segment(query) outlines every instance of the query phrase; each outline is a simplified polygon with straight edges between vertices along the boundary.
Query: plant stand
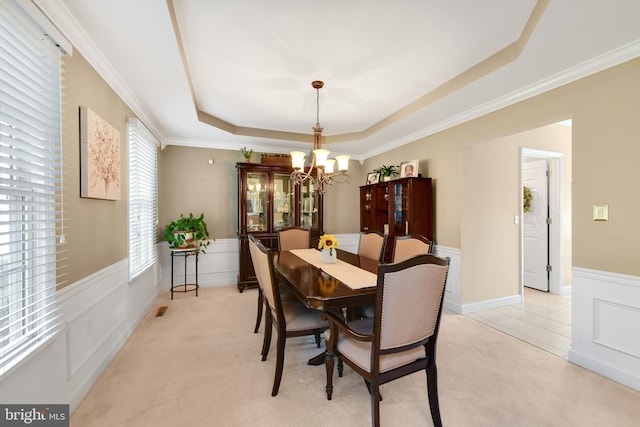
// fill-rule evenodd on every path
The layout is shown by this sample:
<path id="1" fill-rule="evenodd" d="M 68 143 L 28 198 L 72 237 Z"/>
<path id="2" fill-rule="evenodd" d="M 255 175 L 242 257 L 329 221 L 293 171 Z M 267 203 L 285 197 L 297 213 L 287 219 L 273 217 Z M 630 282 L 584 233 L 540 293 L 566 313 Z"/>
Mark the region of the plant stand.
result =
<path id="1" fill-rule="evenodd" d="M 197 298 L 199 289 L 198 278 L 198 250 L 193 248 L 188 248 L 186 249 L 170 249 L 171 253 L 171 300 L 173 300 L 174 292 L 182 292 L 184 293 L 194 291 Z M 174 258 L 175 256 L 184 258 L 184 279 L 182 284 L 174 285 Z M 187 264 L 188 256 L 195 256 L 195 283 L 187 283 Z"/>

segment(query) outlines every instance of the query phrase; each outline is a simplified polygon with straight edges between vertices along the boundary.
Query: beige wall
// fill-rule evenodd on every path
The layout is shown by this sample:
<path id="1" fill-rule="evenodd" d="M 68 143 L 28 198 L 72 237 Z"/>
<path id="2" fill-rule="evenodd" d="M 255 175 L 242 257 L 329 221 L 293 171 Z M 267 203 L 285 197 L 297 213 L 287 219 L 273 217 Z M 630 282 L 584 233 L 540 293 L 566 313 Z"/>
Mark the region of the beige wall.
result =
<path id="1" fill-rule="evenodd" d="M 168 146 L 160 152 L 158 161 L 159 173 L 158 183 L 159 189 L 159 230 L 162 234 L 167 223 L 178 218 L 181 213 L 199 215 L 204 213 L 210 235 L 216 238 L 230 238 L 237 237 L 238 225 L 237 200 L 238 202 L 236 163 L 245 160 L 239 150 L 223 150 L 174 146 Z M 213 159 L 213 164 L 209 166 L 208 159 Z M 254 155 L 255 160 L 260 155 Z"/>
<path id="2" fill-rule="evenodd" d="M 640 177 L 640 170 L 635 164 L 640 155 L 640 121 L 635 117 L 640 109 L 640 58 L 581 80 L 367 160 L 365 164 L 365 173 L 383 164 L 397 163 L 415 158 L 420 159 L 420 172 L 434 179 L 435 209 L 435 239 L 437 244 L 462 249 L 461 283 L 463 304 L 512 295 L 519 281 L 517 252 L 505 251 L 518 239 L 513 219 L 519 203 L 518 166 L 519 159 L 517 143 L 507 144 L 508 138 L 496 144 L 506 144 L 503 150 L 497 150 L 507 157 L 504 163 L 495 164 L 502 156 L 492 156 L 482 150 L 491 147 L 493 141 L 569 118 L 573 118 L 572 175 L 572 266 L 636 275 L 640 275 L 640 252 L 633 247 L 640 237 L 640 226 L 636 221 L 640 198 L 634 196 Z M 594 222 L 591 217 L 593 204 L 610 204 L 610 222 Z M 482 199 L 490 205 L 486 219 L 478 220 L 474 210 Z M 486 263 L 497 261 L 486 254 L 499 256 L 499 263 L 508 267 L 494 274 Z M 499 227 L 500 234 L 490 233 L 490 240 L 483 240 L 487 234 L 484 230 L 497 227 L 496 221 L 501 225 L 510 223 L 512 227 Z M 496 191 L 486 192 L 487 186 L 480 185 L 484 179 L 496 183 Z M 506 205 L 495 205 L 498 192 L 504 192 L 500 201 L 506 200 Z M 542 142 L 538 145 L 526 142 L 530 148 L 550 149 Z M 481 171 L 490 159 L 494 167 L 486 172 Z M 482 241 L 491 242 L 491 246 L 479 246 Z"/>
<path id="3" fill-rule="evenodd" d="M 629 62 L 367 160 L 362 167 L 352 160 L 350 173 L 354 180 L 350 185 L 335 185 L 326 191 L 325 230 L 335 233 L 357 232 L 359 228 L 358 188 L 365 180 L 366 173 L 381 165 L 419 158 L 421 173 L 434 179 L 435 239 L 439 245 L 463 249 L 462 268 L 463 304 L 497 296 L 512 291 L 513 273 L 510 266 L 501 279 L 509 288 L 484 288 L 483 284 L 495 280 L 494 273 L 480 262 L 487 247 L 477 247 L 483 235 L 469 223 L 479 223 L 474 213 L 476 197 L 493 202 L 487 212 L 491 216 L 484 225 L 511 223 L 504 233 L 495 237 L 495 243 L 511 245 L 515 231 L 512 218 L 519 202 L 519 185 L 511 179 L 518 174 L 518 150 L 507 137 L 569 118 L 573 118 L 572 233 L 573 266 L 640 276 L 640 259 L 636 244 L 640 239 L 640 227 L 637 222 L 640 198 L 636 197 L 640 171 L 636 166 L 640 153 L 640 120 L 636 117 L 640 107 L 640 58 Z M 66 245 L 62 245 L 68 266 L 68 282 L 72 282 L 125 258 L 127 254 L 126 167 L 126 117 L 133 114 L 77 52 L 64 64 L 64 152 L 65 158 L 64 189 Z M 234 237 L 237 230 L 237 195 L 235 162 L 242 160 L 240 151 L 232 151 L 177 147 L 166 147 L 159 155 L 160 227 L 183 212 L 204 213 L 216 238 Z M 122 144 L 122 197 L 119 202 L 79 198 L 79 155 L 78 108 L 81 104 L 90 107 L 120 131 Z M 501 153 L 508 163 L 501 177 L 502 163 L 485 178 L 498 183 L 505 193 L 497 203 L 492 193 L 477 195 L 484 190 L 473 171 L 481 162 L 503 158 L 485 153 L 482 143 Z M 610 222 L 591 221 L 592 204 L 610 204 Z M 208 158 L 214 158 L 214 165 L 208 166 Z"/>
<path id="4" fill-rule="evenodd" d="M 159 159 L 159 233 L 163 232 L 165 224 L 179 217 L 180 213 L 199 215 L 204 212 L 210 234 L 218 238 L 232 238 L 237 236 L 238 228 L 238 212 L 237 175 L 235 164 L 243 159 L 240 151 L 170 146 L 161 151 Z M 350 161 L 350 173 L 353 178 L 350 184 L 336 184 L 326 187 L 325 197 L 324 222 L 325 231 L 329 233 L 357 233 L 359 229 L 359 201 L 357 197 L 359 185 L 365 182 L 359 178 L 362 173 L 362 167 L 357 161 Z M 254 153 L 253 161 L 259 161 L 261 153 Z M 208 165 L 208 159 L 214 159 L 214 165 Z"/>
<path id="5" fill-rule="evenodd" d="M 128 257 L 127 184 L 127 149 L 126 116 L 134 116 L 132 112 L 86 61 L 79 52 L 75 51 L 72 57 L 67 56 L 63 58 L 62 76 L 63 80 L 63 183 L 64 187 L 63 198 L 63 231 L 66 243 L 59 247 L 58 265 L 65 266 L 59 272 L 63 277 L 63 286 L 70 284 L 108 266 Z M 121 193 L 120 200 L 115 201 L 80 198 L 80 151 L 79 106 L 87 106 L 120 132 L 121 168 L 120 183 Z"/>

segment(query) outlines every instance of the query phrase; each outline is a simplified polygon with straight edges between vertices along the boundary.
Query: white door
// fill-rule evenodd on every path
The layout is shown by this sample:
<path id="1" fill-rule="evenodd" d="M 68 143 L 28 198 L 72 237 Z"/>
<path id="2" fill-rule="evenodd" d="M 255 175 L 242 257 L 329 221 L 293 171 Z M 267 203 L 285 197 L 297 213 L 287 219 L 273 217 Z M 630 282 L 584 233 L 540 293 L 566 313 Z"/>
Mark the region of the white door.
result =
<path id="1" fill-rule="evenodd" d="M 549 227 L 547 219 L 549 215 L 548 190 L 547 159 L 542 159 L 523 163 L 523 185 L 529 189 L 532 195 L 531 206 L 529 212 L 523 212 L 524 285 L 533 288 L 543 291 L 549 291 L 549 276 L 547 268 L 549 261 Z"/>

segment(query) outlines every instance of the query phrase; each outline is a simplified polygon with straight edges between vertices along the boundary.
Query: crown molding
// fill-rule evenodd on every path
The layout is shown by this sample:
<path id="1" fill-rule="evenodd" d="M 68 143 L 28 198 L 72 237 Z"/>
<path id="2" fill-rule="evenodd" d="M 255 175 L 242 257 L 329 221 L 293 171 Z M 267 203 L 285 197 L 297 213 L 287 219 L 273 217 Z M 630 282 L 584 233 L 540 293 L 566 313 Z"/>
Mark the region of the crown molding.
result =
<path id="1" fill-rule="evenodd" d="M 94 69 L 147 127 L 162 144 L 163 134 L 155 123 L 151 116 L 105 57 L 86 32 L 60 0 L 33 0 L 47 17 L 63 34 L 82 55 Z"/>
<path id="2" fill-rule="evenodd" d="M 439 122 L 384 145 L 378 147 L 363 154 L 365 159 L 384 153 L 391 150 L 477 118 L 567 84 L 633 59 L 640 56 L 640 38 L 611 51 L 543 79 L 491 101 Z"/>

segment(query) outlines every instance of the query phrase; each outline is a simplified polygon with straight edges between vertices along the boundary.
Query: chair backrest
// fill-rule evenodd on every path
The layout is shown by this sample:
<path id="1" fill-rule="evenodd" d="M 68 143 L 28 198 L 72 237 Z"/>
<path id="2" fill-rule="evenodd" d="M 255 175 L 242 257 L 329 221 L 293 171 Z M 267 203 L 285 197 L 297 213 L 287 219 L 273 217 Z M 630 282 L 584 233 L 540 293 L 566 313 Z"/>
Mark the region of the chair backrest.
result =
<path id="1" fill-rule="evenodd" d="M 249 248 L 253 265 L 257 280 L 266 300 L 270 307 L 277 315 L 281 310 L 281 304 L 280 295 L 275 286 L 272 253 L 259 241 L 253 235 L 249 235 Z"/>
<path id="2" fill-rule="evenodd" d="M 358 255 L 377 260 L 381 261 L 384 254 L 384 245 L 386 240 L 386 236 L 376 232 L 366 232 L 360 234 L 360 239 L 359 244 Z"/>
<path id="3" fill-rule="evenodd" d="M 288 227 L 278 231 L 278 243 L 280 251 L 295 249 L 306 249 L 310 247 L 310 230 L 297 227 Z"/>
<path id="4" fill-rule="evenodd" d="M 420 255 L 399 263 L 380 265 L 378 271 L 376 306 L 374 320 L 374 351 L 379 350 L 380 354 L 400 351 L 430 343 L 434 346 L 439 327 L 445 286 L 449 265 L 449 259 L 439 258 L 433 255 Z"/>
<path id="5" fill-rule="evenodd" d="M 395 239 L 393 249 L 393 256 L 392 258 L 394 263 L 400 262 L 415 256 L 423 254 L 431 254 L 433 249 L 433 242 L 424 236 L 417 234 L 410 234 L 412 235 L 400 236 L 396 236 Z"/>

